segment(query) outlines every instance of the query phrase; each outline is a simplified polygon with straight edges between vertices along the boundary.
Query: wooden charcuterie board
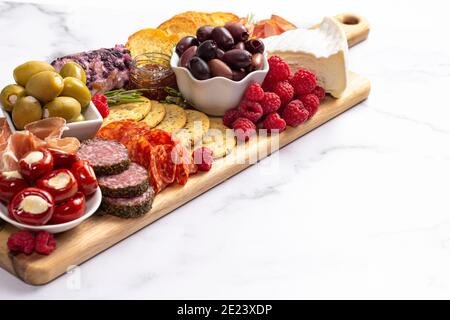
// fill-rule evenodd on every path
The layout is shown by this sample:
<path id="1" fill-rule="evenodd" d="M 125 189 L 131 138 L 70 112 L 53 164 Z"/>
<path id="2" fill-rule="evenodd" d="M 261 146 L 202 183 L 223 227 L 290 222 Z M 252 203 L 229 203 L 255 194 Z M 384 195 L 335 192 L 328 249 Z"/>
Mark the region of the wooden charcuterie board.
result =
<path id="1" fill-rule="evenodd" d="M 232 154 L 223 159 L 215 161 L 212 170 L 206 173 L 199 173 L 191 177 L 185 186 L 174 185 L 166 189 L 155 198 L 151 212 L 137 219 L 122 219 L 111 216 L 94 216 L 73 230 L 57 235 L 58 249 L 49 256 L 43 256 L 35 254 L 28 256 L 22 254 L 13 256 L 9 252 L 6 244 L 9 235 L 17 230 L 10 225 L 0 223 L 0 267 L 28 283 L 34 285 L 39 285 L 47 283 L 67 272 L 68 267 L 78 265 L 91 258 L 167 214 L 220 183 L 255 163 L 248 159 L 262 159 L 270 154 L 271 137 L 263 137 L 249 143 L 239 149 L 235 149 Z M 338 99 L 327 97 L 314 117 L 305 123 L 295 128 L 289 128 L 279 136 L 279 149 L 354 106 L 367 98 L 370 92 L 370 84 L 369 80 L 357 74 L 350 72 L 348 86 L 343 96 Z M 349 25 L 359 29 L 357 32 L 349 26 L 346 30 L 350 46 L 361 41 L 368 35 L 368 25 L 364 20 L 364 25 L 357 24 Z M 241 161 L 228 161 L 229 156 L 238 156 Z M 346 20 L 344 15 L 343 21 L 355 22 L 355 20 Z"/>

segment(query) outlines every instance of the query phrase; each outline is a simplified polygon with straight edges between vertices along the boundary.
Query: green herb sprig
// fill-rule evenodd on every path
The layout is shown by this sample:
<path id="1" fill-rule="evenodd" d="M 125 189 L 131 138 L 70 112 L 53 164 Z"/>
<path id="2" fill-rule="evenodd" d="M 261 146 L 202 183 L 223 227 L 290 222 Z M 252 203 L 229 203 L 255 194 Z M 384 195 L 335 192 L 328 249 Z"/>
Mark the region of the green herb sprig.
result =
<path id="1" fill-rule="evenodd" d="M 165 100 L 161 101 L 161 103 L 175 104 L 183 108 L 191 108 L 192 106 L 182 95 L 180 92 L 170 87 L 165 87 L 164 89 L 168 96 L 166 96 Z"/>
<path id="2" fill-rule="evenodd" d="M 110 106 L 127 103 L 142 102 L 142 98 L 143 92 L 148 91 L 148 89 L 136 89 L 132 90 L 118 89 L 119 90 L 114 90 L 106 92 L 104 94 L 107 98 L 108 105 Z"/>

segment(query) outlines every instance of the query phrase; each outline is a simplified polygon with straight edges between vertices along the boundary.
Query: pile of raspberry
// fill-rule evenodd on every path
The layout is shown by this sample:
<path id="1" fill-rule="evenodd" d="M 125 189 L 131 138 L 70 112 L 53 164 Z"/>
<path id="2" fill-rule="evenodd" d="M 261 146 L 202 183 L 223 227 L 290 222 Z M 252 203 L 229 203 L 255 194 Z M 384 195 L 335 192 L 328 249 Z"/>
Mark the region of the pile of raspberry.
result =
<path id="1" fill-rule="evenodd" d="M 310 71 L 303 69 L 298 70 L 292 75 L 289 65 L 279 56 L 271 56 L 268 61 L 269 63 L 269 71 L 262 85 L 255 83 L 248 86 L 243 98 L 237 107 L 227 111 L 223 118 L 223 123 L 227 126 L 234 129 L 238 139 L 243 139 L 248 140 L 250 136 L 256 133 L 256 127 L 266 129 L 270 132 L 281 132 L 285 130 L 287 125 L 295 127 L 303 123 L 312 117 L 317 111 L 321 101 L 325 98 L 325 91 L 322 87 L 318 86 L 316 76 Z"/>
<path id="2" fill-rule="evenodd" d="M 29 231 L 23 230 L 17 232 L 13 234 L 8 238 L 7 245 L 10 251 L 16 254 L 21 253 L 28 255 L 34 252 L 43 255 L 50 255 L 56 248 L 56 241 L 53 235 L 46 231 L 41 231 L 34 233 Z"/>

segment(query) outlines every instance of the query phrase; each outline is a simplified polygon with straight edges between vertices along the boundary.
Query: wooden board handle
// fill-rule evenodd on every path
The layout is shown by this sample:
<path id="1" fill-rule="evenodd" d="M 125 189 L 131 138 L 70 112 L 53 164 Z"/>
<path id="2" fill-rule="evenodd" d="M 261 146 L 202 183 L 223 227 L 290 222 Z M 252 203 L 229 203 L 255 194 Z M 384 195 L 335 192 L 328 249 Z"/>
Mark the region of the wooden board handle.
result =
<path id="1" fill-rule="evenodd" d="M 362 16 L 350 13 L 346 13 L 335 16 L 336 20 L 337 18 L 341 23 L 345 31 L 349 48 L 367 39 L 370 29 L 368 21 Z"/>
<path id="2" fill-rule="evenodd" d="M 345 13 L 334 16 L 339 21 L 340 21 L 346 34 L 347 39 L 349 48 L 367 39 L 370 29 L 369 23 L 368 23 L 367 19 L 359 15 L 351 13 Z M 312 30 L 316 28 L 320 25 L 318 24 L 311 27 Z"/>

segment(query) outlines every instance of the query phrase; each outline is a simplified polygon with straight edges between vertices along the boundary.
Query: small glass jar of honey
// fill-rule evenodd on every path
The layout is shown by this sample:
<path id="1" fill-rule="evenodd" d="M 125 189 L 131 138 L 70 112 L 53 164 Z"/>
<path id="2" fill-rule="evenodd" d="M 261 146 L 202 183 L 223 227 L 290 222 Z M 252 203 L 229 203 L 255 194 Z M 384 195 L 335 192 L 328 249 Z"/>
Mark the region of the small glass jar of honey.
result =
<path id="1" fill-rule="evenodd" d="M 177 89 L 176 77 L 170 65 L 170 56 L 160 53 L 145 53 L 136 56 L 133 60 L 130 67 L 130 89 L 150 89 L 143 92 L 146 97 L 153 100 L 164 100 L 167 95 L 167 93 L 164 88 L 169 87 Z"/>

